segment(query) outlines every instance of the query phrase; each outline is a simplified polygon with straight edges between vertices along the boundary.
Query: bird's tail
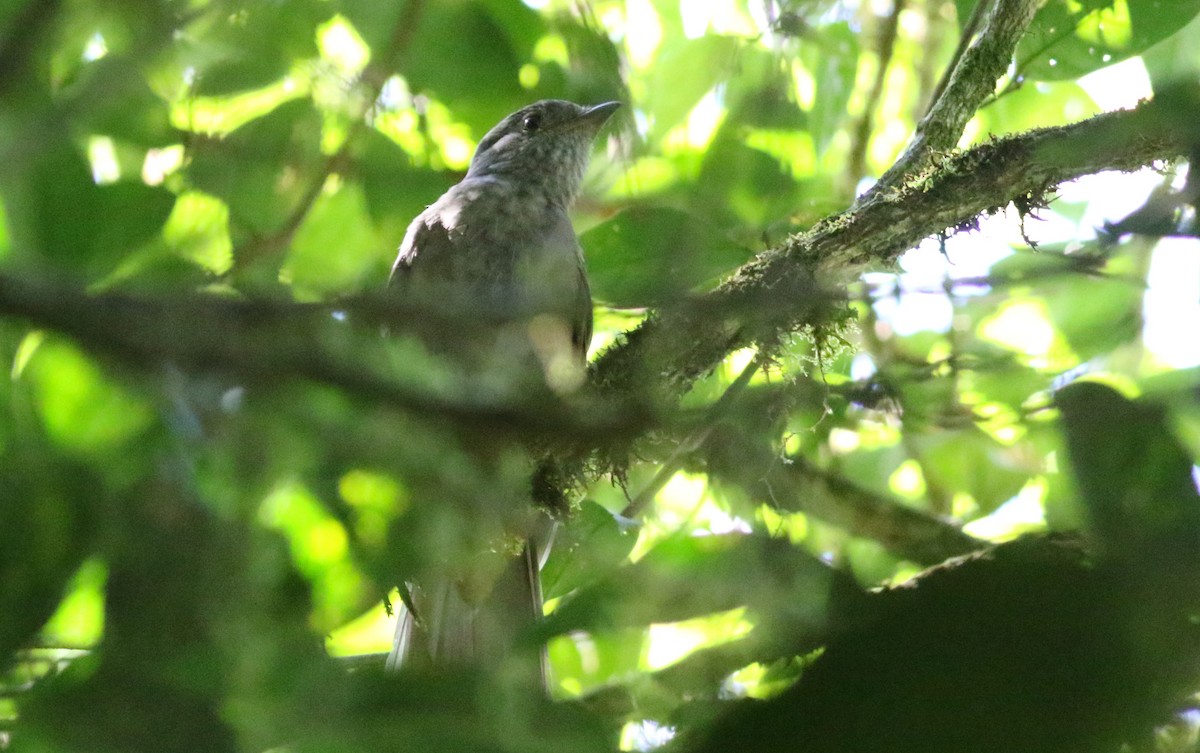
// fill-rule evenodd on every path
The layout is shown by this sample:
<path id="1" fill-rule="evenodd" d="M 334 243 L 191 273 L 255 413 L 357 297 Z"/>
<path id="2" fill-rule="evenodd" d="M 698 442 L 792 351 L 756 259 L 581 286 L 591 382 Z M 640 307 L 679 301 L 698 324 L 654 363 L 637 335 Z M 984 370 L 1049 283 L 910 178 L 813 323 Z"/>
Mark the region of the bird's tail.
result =
<path id="1" fill-rule="evenodd" d="M 521 555 L 509 564 L 486 597 L 475 600 L 465 598 L 461 585 L 448 578 L 433 578 L 419 584 L 408 584 L 412 603 L 399 605 L 393 646 L 386 665 L 389 669 L 474 665 L 501 671 L 523 674 L 540 687 L 549 688 L 545 650 L 535 651 L 524 646 L 519 640 L 542 614 L 542 596 L 540 580 L 541 548 L 532 539 L 527 542 Z"/>

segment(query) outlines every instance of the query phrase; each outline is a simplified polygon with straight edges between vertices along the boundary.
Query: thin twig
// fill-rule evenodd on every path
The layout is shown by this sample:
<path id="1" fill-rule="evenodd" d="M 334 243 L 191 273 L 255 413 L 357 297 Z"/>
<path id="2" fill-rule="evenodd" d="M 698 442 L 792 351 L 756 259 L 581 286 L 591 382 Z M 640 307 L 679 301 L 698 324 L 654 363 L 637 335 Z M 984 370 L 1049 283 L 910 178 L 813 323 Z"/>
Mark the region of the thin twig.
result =
<path id="1" fill-rule="evenodd" d="M 986 541 L 972 537 L 942 518 L 910 507 L 860 486 L 840 475 L 818 468 L 800 456 L 792 456 L 787 463 L 777 465 L 777 475 L 788 482 L 773 484 L 776 506 L 792 509 L 806 513 L 844 529 L 853 536 L 873 540 L 900 556 L 922 565 L 936 564 L 952 557 L 980 550 L 988 545 Z M 808 487 L 818 483 L 826 494 L 812 494 Z M 792 495 L 781 495 L 780 488 L 792 486 Z"/>
<path id="2" fill-rule="evenodd" d="M 275 231 L 265 236 L 254 236 L 234 250 L 232 267 L 227 274 L 235 273 L 267 256 L 283 251 L 289 247 L 294 236 L 322 194 L 329 177 L 344 170 L 349 162 L 356 137 L 370 124 L 367 116 L 376 103 L 388 78 L 387 71 L 397 65 L 407 52 L 424 8 L 424 0 L 409 0 L 405 5 L 395 26 L 387 48 L 378 59 L 369 63 L 360 80 L 370 83 L 369 96 L 363 97 L 361 107 L 352 119 L 342 144 L 338 151 L 326 158 L 321 170 L 313 177 L 303 195 L 286 219 Z"/>
<path id="3" fill-rule="evenodd" d="M 911 141 L 903 154 L 864 198 L 870 198 L 880 192 L 893 189 L 929 165 L 935 153 L 954 149 L 965 127 L 982 102 L 994 93 L 997 80 L 1010 68 L 1014 50 L 1043 0 L 996 0 L 983 29 L 954 62 L 939 95 L 934 98 L 928 112 L 918 125 Z"/>
<path id="4" fill-rule="evenodd" d="M 862 113 L 855 125 L 847 172 L 856 183 L 865 173 L 866 153 L 869 145 L 875 113 L 880 105 L 887 76 L 898 36 L 899 18 L 905 7 L 907 0 L 894 0 L 890 13 L 883 20 L 878 37 L 878 67 Z"/>
<path id="5" fill-rule="evenodd" d="M 767 359 L 761 352 L 752 359 L 709 410 L 701 426 L 680 442 L 670 456 L 660 466 L 654 477 L 623 510 L 621 516 L 628 518 L 637 518 L 682 466 L 687 457 L 702 447 L 722 418 L 728 414 L 736 399 L 745 389 L 754 373 L 761 369 Z"/>
<path id="6" fill-rule="evenodd" d="M 995 5 L 995 0 L 978 0 L 961 31 L 958 44 L 954 53 L 937 84 L 929 100 L 929 104 L 924 115 L 928 116 L 933 107 L 941 98 L 955 72 L 959 67 L 970 45 L 974 40 L 988 12 Z"/>

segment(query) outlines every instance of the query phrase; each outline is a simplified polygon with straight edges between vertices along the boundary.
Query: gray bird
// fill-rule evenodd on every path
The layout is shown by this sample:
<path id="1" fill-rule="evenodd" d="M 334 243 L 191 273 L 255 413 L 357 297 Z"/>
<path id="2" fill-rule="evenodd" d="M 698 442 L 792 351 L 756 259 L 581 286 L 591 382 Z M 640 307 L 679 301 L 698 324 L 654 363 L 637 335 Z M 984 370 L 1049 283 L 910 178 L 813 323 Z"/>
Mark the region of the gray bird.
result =
<path id="1" fill-rule="evenodd" d="M 560 378 L 565 371 L 581 378 L 593 326 L 592 304 L 583 255 L 567 213 L 580 190 L 594 137 L 620 104 L 614 101 L 588 107 L 561 100 L 542 100 L 505 117 L 480 141 L 465 178 L 414 219 L 408 228 L 389 278 L 389 286 L 404 294 L 450 306 L 506 314 L 514 326 L 488 332 L 483 343 L 479 332 L 440 333 L 442 350 L 454 350 L 444 339 L 458 334 L 473 353 L 468 368 L 533 370 L 553 388 L 572 385 Z M 475 662 L 498 667 L 516 634 L 543 612 L 538 571 L 548 542 L 529 539 L 522 554 L 481 598 L 477 588 L 450 579 L 409 585 L 411 600 L 401 608 L 388 667 Z M 544 656 L 535 674 L 545 682 Z"/>

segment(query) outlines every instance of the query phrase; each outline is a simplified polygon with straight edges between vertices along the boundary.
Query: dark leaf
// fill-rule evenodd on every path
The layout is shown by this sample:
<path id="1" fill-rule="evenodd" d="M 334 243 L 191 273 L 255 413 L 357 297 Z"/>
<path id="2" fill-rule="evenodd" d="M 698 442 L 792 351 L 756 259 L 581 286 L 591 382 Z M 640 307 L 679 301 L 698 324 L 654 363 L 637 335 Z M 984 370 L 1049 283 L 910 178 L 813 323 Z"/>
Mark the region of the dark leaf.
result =
<path id="1" fill-rule="evenodd" d="M 587 255 L 593 294 L 599 300 L 617 307 L 647 306 L 682 296 L 705 282 L 710 282 L 745 258 L 746 253 L 698 218 L 678 210 L 668 208 L 638 207 L 624 212 L 585 233 L 580 240 Z"/>

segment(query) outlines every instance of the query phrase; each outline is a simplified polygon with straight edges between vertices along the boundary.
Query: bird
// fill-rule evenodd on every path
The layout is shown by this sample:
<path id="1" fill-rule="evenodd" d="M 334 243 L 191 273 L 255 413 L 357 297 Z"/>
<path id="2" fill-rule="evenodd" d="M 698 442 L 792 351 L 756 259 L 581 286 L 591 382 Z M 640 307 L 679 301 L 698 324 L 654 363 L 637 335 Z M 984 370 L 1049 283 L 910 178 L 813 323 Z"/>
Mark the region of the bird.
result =
<path id="1" fill-rule="evenodd" d="M 586 371 L 586 356 L 593 329 L 593 309 L 584 256 L 567 212 L 580 192 L 595 137 L 621 103 L 614 101 L 588 106 L 551 98 L 527 105 L 504 118 L 480 140 L 464 178 L 418 215 L 408 227 L 388 279 L 389 291 L 456 310 L 499 317 L 504 326 L 446 328 L 436 333 L 431 349 L 455 357 L 451 360 L 463 370 L 485 376 L 516 377 L 516 383 L 560 390 L 577 387 Z M 406 584 L 387 668 L 469 665 L 499 666 L 517 634 L 543 614 L 539 573 L 552 533 L 544 530 L 530 535 L 519 558 L 512 560 L 487 593 L 448 574 Z M 544 650 L 534 671 L 535 681 L 548 686 Z"/>

